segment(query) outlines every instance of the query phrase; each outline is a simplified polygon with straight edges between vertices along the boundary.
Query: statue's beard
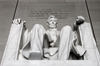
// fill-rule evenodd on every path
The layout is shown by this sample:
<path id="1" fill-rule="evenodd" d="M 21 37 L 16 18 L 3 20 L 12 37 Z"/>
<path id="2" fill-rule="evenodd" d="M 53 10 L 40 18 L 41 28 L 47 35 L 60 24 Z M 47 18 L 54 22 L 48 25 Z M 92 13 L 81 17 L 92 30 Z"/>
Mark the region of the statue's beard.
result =
<path id="1" fill-rule="evenodd" d="M 50 25 L 47 27 L 52 28 L 56 28 L 58 26 L 56 25 Z"/>

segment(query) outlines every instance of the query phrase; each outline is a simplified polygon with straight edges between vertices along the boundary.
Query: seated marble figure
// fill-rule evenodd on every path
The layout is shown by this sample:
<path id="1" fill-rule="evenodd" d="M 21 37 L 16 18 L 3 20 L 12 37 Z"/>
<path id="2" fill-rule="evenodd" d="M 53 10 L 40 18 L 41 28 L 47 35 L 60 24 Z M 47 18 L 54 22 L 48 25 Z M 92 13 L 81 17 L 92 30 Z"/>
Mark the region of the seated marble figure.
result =
<path id="1" fill-rule="evenodd" d="M 79 42 L 80 41 L 77 31 L 78 33 L 77 29 L 78 31 L 78 26 L 84 23 L 85 18 L 81 16 L 78 16 L 75 22 L 74 21 L 73 29 L 69 26 L 68 25 L 63 27 L 61 30 L 62 31 L 59 31 L 57 30 L 58 22 L 57 18 L 53 15 L 50 15 L 47 21 L 47 25 L 49 29 L 47 30 L 45 30 L 43 26 L 39 24 L 35 24 L 30 32 L 29 33 L 27 28 L 25 28 L 25 32 L 24 39 L 25 42 L 23 46 L 20 51 L 19 58 L 19 60 L 28 60 L 26 59 L 31 60 L 68 60 L 70 55 L 70 52 L 72 52 L 78 56 L 80 57 L 84 55 L 86 51 Z M 15 21 L 16 23 L 16 20 Z"/>

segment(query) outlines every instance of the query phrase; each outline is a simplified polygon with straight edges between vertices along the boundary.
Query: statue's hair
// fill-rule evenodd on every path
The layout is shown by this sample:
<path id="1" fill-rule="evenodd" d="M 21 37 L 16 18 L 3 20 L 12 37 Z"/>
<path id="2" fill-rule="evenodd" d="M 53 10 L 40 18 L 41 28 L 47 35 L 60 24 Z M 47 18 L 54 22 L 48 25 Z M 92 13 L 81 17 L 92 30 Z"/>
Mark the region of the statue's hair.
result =
<path id="1" fill-rule="evenodd" d="M 77 16 L 78 19 L 85 21 L 85 18 L 82 16 Z"/>
<path id="2" fill-rule="evenodd" d="M 53 18 L 56 20 L 58 19 L 53 15 L 50 15 L 48 18 L 47 22 L 49 22 L 50 19 Z"/>

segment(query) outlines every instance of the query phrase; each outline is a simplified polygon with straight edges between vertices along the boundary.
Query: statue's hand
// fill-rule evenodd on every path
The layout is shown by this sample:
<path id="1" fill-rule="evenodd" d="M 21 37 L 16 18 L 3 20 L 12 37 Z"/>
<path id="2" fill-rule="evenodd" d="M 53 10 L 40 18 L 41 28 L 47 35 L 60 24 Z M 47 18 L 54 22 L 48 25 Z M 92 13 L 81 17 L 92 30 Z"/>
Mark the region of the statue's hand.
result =
<path id="1" fill-rule="evenodd" d="M 18 19 L 14 19 L 12 23 L 17 25 L 21 23 L 21 22 L 25 23 L 27 21 L 21 21 L 21 19 L 19 17 Z"/>
<path id="2" fill-rule="evenodd" d="M 76 21 L 76 25 L 80 25 L 84 23 L 84 21 L 78 20 L 80 21 Z"/>
<path id="3" fill-rule="evenodd" d="M 76 20 L 76 25 L 80 25 L 84 23 L 85 19 L 83 16 L 78 16 Z"/>
<path id="4" fill-rule="evenodd" d="M 55 43 L 53 42 L 49 45 L 53 47 L 54 47 Z"/>
<path id="5" fill-rule="evenodd" d="M 19 17 L 18 19 L 14 19 L 12 23 L 17 25 L 21 23 L 21 19 Z"/>

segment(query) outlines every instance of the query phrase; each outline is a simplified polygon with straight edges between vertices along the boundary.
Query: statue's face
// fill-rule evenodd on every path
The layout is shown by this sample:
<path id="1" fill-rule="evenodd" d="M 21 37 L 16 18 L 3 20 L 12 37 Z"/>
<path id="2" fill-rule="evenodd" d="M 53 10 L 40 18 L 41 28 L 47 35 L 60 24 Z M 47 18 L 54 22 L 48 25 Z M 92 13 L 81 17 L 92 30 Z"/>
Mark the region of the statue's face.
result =
<path id="1" fill-rule="evenodd" d="M 47 24 L 49 28 L 53 28 L 57 27 L 57 22 L 58 24 L 57 19 L 53 18 L 50 18 L 47 23 Z"/>

